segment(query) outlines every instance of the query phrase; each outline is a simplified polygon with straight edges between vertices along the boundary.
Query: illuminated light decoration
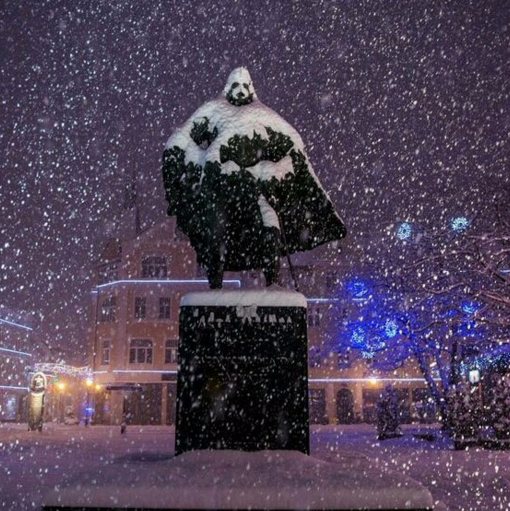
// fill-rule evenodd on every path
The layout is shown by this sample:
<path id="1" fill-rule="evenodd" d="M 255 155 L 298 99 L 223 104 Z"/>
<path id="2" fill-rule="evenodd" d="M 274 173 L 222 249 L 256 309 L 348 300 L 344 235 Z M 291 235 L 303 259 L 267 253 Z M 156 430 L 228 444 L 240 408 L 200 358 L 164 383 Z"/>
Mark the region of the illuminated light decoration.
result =
<path id="1" fill-rule="evenodd" d="M 398 329 L 396 321 L 392 319 L 387 319 L 384 326 L 384 332 L 387 338 L 392 338 L 396 336 L 398 332 Z"/>
<path id="2" fill-rule="evenodd" d="M 78 378 L 84 378 L 82 379 L 92 378 L 92 373 L 91 369 L 87 366 L 81 367 L 76 367 L 61 363 L 37 363 L 34 365 L 35 371 L 42 372 L 46 374 L 57 375 L 63 375 Z"/>
<path id="3" fill-rule="evenodd" d="M 374 379 L 374 377 L 357 378 L 353 378 L 331 377 L 325 377 L 323 378 L 309 378 L 309 382 L 316 383 L 365 383 L 371 383 Z M 426 383 L 425 378 L 405 378 L 377 377 L 377 381 L 380 382 L 409 383 L 413 382 Z M 440 378 L 432 378 L 436 381 L 441 381 Z"/>
<path id="4" fill-rule="evenodd" d="M 312 303 L 333 303 L 339 301 L 339 299 L 333 298 L 307 298 L 306 301 Z"/>
<path id="5" fill-rule="evenodd" d="M 457 232 L 461 232 L 465 230 L 466 230 L 469 225 L 469 220 L 464 216 L 457 216 L 459 217 L 455 217 L 450 220 L 450 226 L 453 231 Z"/>
<path id="6" fill-rule="evenodd" d="M 412 224 L 408 222 L 402 222 L 397 226 L 395 235 L 398 239 L 403 240 L 407 240 L 411 238 L 412 232 Z"/>
<path id="7" fill-rule="evenodd" d="M 475 320 L 468 320 L 470 321 L 465 321 L 456 326 L 455 331 L 456 334 L 462 336 L 466 337 L 469 336 L 474 336 L 476 332 L 476 324 Z"/>
<path id="8" fill-rule="evenodd" d="M 468 374 L 468 378 L 471 384 L 476 384 L 480 382 L 480 373 L 479 369 L 475 368 L 476 369 L 470 369 Z"/>
<path id="9" fill-rule="evenodd" d="M 351 346 L 355 348 L 362 348 L 366 346 L 366 333 L 364 328 L 360 326 L 357 326 L 352 333 L 351 338 Z"/>
<path id="10" fill-rule="evenodd" d="M 177 374 L 177 370 L 114 370 L 111 372 L 116 373 L 144 373 L 163 374 Z"/>
<path id="11" fill-rule="evenodd" d="M 13 386 L 4 385 L 0 385 L 0 389 L 11 390 L 29 391 L 29 387 Z"/>
<path id="12" fill-rule="evenodd" d="M 386 343 L 381 339 L 375 336 L 373 340 L 372 338 L 370 344 L 369 348 L 371 352 L 378 351 L 383 349 L 386 347 Z"/>
<path id="13" fill-rule="evenodd" d="M 0 351 L 2 352 L 6 352 L 11 353 L 22 356 L 31 357 L 32 357 L 32 354 L 29 353 L 16 350 L 5 348 L 0 347 Z"/>
<path id="14" fill-rule="evenodd" d="M 27 330 L 31 331 L 34 329 L 32 328 L 15 322 L 0 318 L 0 323 L 4 323 L 9 325 L 21 328 Z"/>
<path id="15" fill-rule="evenodd" d="M 204 284 L 208 285 L 209 284 L 207 279 L 125 279 L 123 280 L 113 281 L 96 286 L 96 289 L 100 289 L 113 286 L 125 284 Z M 225 284 L 232 284 L 240 288 L 241 286 L 241 281 L 237 279 L 227 279 L 222 281 Z"/>
<path id="16" fill-rule="evenodd" d="M 369 287 L 367 283 L 363 280 L 358 278 L 354 278 L 347 281 L 346 286 L 347 289 L 354 299 L 358 299 L 360 300 L 368 297 L 369 291 Z"/>
<path id="17" fill-rule="evenodd" d="M 484 354 L 471 357 L 459 364 L 459 369 L 466 377 L 469 375 L 469 371 L 477 369 L 482 373 L 489 371 L 494 371 L 494 369 L 507 372 L 510 365 L 510 356 L 509 347 L 504 347 L 505 351 L 503 352 Z"/>
<path id="18" fill-rule="evenodd" d="M 469 314 L 473 314 L 480 308 L 480 304 L 474 301 L 463 301 L 461 304 L 461 309 L 464 313 Z"/>

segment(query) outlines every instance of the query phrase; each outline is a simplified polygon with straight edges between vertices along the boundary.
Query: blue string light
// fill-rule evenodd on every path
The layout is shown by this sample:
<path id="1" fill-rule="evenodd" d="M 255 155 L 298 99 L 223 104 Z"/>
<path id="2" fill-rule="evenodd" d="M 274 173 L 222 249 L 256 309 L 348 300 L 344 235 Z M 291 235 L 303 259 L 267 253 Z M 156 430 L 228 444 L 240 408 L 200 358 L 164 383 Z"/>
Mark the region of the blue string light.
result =
<path id="1" fill-rule="evenodd" d="M 346 287 L 348 291 L 354 299 L 362 299 L 368 297 L 369 293 L 369 287 L 366 281 L 359 278 L 352 278 L 346 282 Z"/>

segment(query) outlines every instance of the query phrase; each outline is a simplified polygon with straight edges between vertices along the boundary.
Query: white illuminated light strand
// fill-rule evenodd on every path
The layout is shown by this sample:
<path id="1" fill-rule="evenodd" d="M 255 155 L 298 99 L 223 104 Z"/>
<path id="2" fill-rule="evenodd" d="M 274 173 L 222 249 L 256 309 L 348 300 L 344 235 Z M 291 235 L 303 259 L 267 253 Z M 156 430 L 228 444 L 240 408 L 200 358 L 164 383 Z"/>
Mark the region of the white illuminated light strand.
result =
<path id="1" fill-rule="evenodd" d="M 0 389 L 17 390 L 21 390 L 26 391 L 30 389 L 28 387 L 16 386 L 12 386 L 0 385 Z"/>
<path id="2" fill-rule="evenodd" d="M 124 279 L 126 280 L 121 280 L 109 282 L 96 286 L 96 289 L 101 289 L 105 287 L 126 284 L 207 284 L 209 283 L 207 279 L 169 279 L 163 280 L 141 279 Z M 224 284 L 234 284 L 238 287 L 242 286 L 241 285 L 241 281 L 234 279 L 228 279 L 223 281 Z"/>
<path id="3" fill-rule="evenodd" d="M 148 373 L 167 374 L 177 374 L 177 370 L 114 370 L 111 372 L 116 373 Z"/>
<path id="4" fill-rule="evenodd" d="M 351 382 L 425 382 L 425 378 L 389 378 L 369 377 L 367 378 L 310 378 L 307 380 L 311 383 L 328 383 Z M 113 370 L 112 373 L 141 373 L 164 374 L 178 374 L 178 370 Z M 97 371 L 93 374 L 106 374 L 108 371 Z M 439 377 L 434 380 L 440 381 Z"/>
<path id="5" fill-rule="evenodd" d="M 32 354 L 29 353 L 16 350 L 5 348 L 0 347 L 0 351 L 3 351 L 11 353 L 16 354 L 23 356 L 32 357 Z"/>
<path id="6" fill-rule="evenodd" d="M 425 378 L 388 378 L 370 377 L 368 378 L 309 378 L 308 382 L 317 383 L 327 383 L 350 382 L 372 382 L 370 383 L 379 382 L 421 382 L 425 383 Z M 441 381 L 438 377 L 433 379 L 437 381 Z"/>
<path id="7" fill-rule="evenodd" d="M 3 319 L 0 318 L 0 323 L 4 323 L 9 325 L 14 326 L 25 329 L 31 331 L 33 330 L 33 328 L 7 320 Z"/>
<path id="8" fill-rule="evenodd" d="M 75 377 L 80 378 L 87 378 L 91 376 L 91 371 L 88 366 L 80 367 L 75 367 L 70 365 L 59 363 L 46 363 L 36 363 L 34 367 L 36 371 L 40 371 L 52 375 L 62 375 Z"/>

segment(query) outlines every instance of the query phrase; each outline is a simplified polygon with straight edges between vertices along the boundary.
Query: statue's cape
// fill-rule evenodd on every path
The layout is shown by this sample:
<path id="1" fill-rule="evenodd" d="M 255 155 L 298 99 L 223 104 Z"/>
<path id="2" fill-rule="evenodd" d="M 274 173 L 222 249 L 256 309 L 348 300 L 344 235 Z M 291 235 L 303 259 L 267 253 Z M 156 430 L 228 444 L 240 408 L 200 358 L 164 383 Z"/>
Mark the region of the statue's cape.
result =
<path id="1" fill-rule="evenodd" d="M 306 156 L 301 137 L 283 118 L 257 100 L 242 106 L 231 105 L 226 99 L 221 98 L 205 104 L 196 111 L 186 123 L 173 134 L 167 142 L 163 158 L 163 174 L 169 214 L 176 215 L 179 227 L 187 234 L 198 255 L 199 262 L 207 263 L 204 253 L 209 245 L 219 239 L 224 239 L 225 270 L 235 270 L 258 268 L 269 228 L 277 228 L 281 234 L 281 255 L 311 249 L 321 244 L 344 237 L 347 230 L 314 172 Z"/>

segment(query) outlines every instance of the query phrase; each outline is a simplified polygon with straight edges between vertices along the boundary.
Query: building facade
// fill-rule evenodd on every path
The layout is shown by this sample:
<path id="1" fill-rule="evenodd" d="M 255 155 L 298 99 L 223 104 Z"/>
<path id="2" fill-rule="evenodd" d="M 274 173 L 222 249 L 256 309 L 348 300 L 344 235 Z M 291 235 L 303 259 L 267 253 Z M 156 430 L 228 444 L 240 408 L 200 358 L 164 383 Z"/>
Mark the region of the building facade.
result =
<path id="1" fill-rule="evenodd" d="M 20 422 L 26 420 L 27 416 L 26 403 L 28 392 L 29 373 L 36 357 L 33 349 L 34 345 L 33 339 L 35 326 L 34 320 L 31 315 L 4 307 L 0 307 L 0 421 Z"/>
<path id="2" fill-rule="evenodd" d="M 208 290 L 208 282 L 197 266 L 195 253 L 184 235 L 176 227 L 174 218 L 170 216 L 148 230 L 109 240 L 103 252 L 94 265 L 95 285 L 91 293 L 89 341 L 89 363 L 95 379 L 87 394 L 88 407 L 92 410 L 92 421 L 101 424 L 119 424 L 123 421 L 135 424 L 174 424 L 175 416 L 180 298 L 189 291 Z M 363 361 L 353 359 L 350 353 L 339 350 L 334 337 L 348 306 L 336 295 L 339 279 L 349 270 L 342 261 L 355 259 L 338 253 L 338 248 L 334 244 L 292 257 L 292 266 L 289 260 L 282 261 L 281 286 L 292 288 L 297 286 L 307 299 L 308 309 L 309 374 L 310 417 L 313 423 L 346 423 L 374 419 L 376 401 L 382 388 L 391 382 L 400 394 L 404 417 L 412 418 L 414 405 L 424 400 L 425 383 L 412 365 L 403 366 L 390 374 L 377 374 Z M 231 289 L 260 287 L 264 285 L 263 276 L 257 272 L 225 275 L 224 288 Z"/>

